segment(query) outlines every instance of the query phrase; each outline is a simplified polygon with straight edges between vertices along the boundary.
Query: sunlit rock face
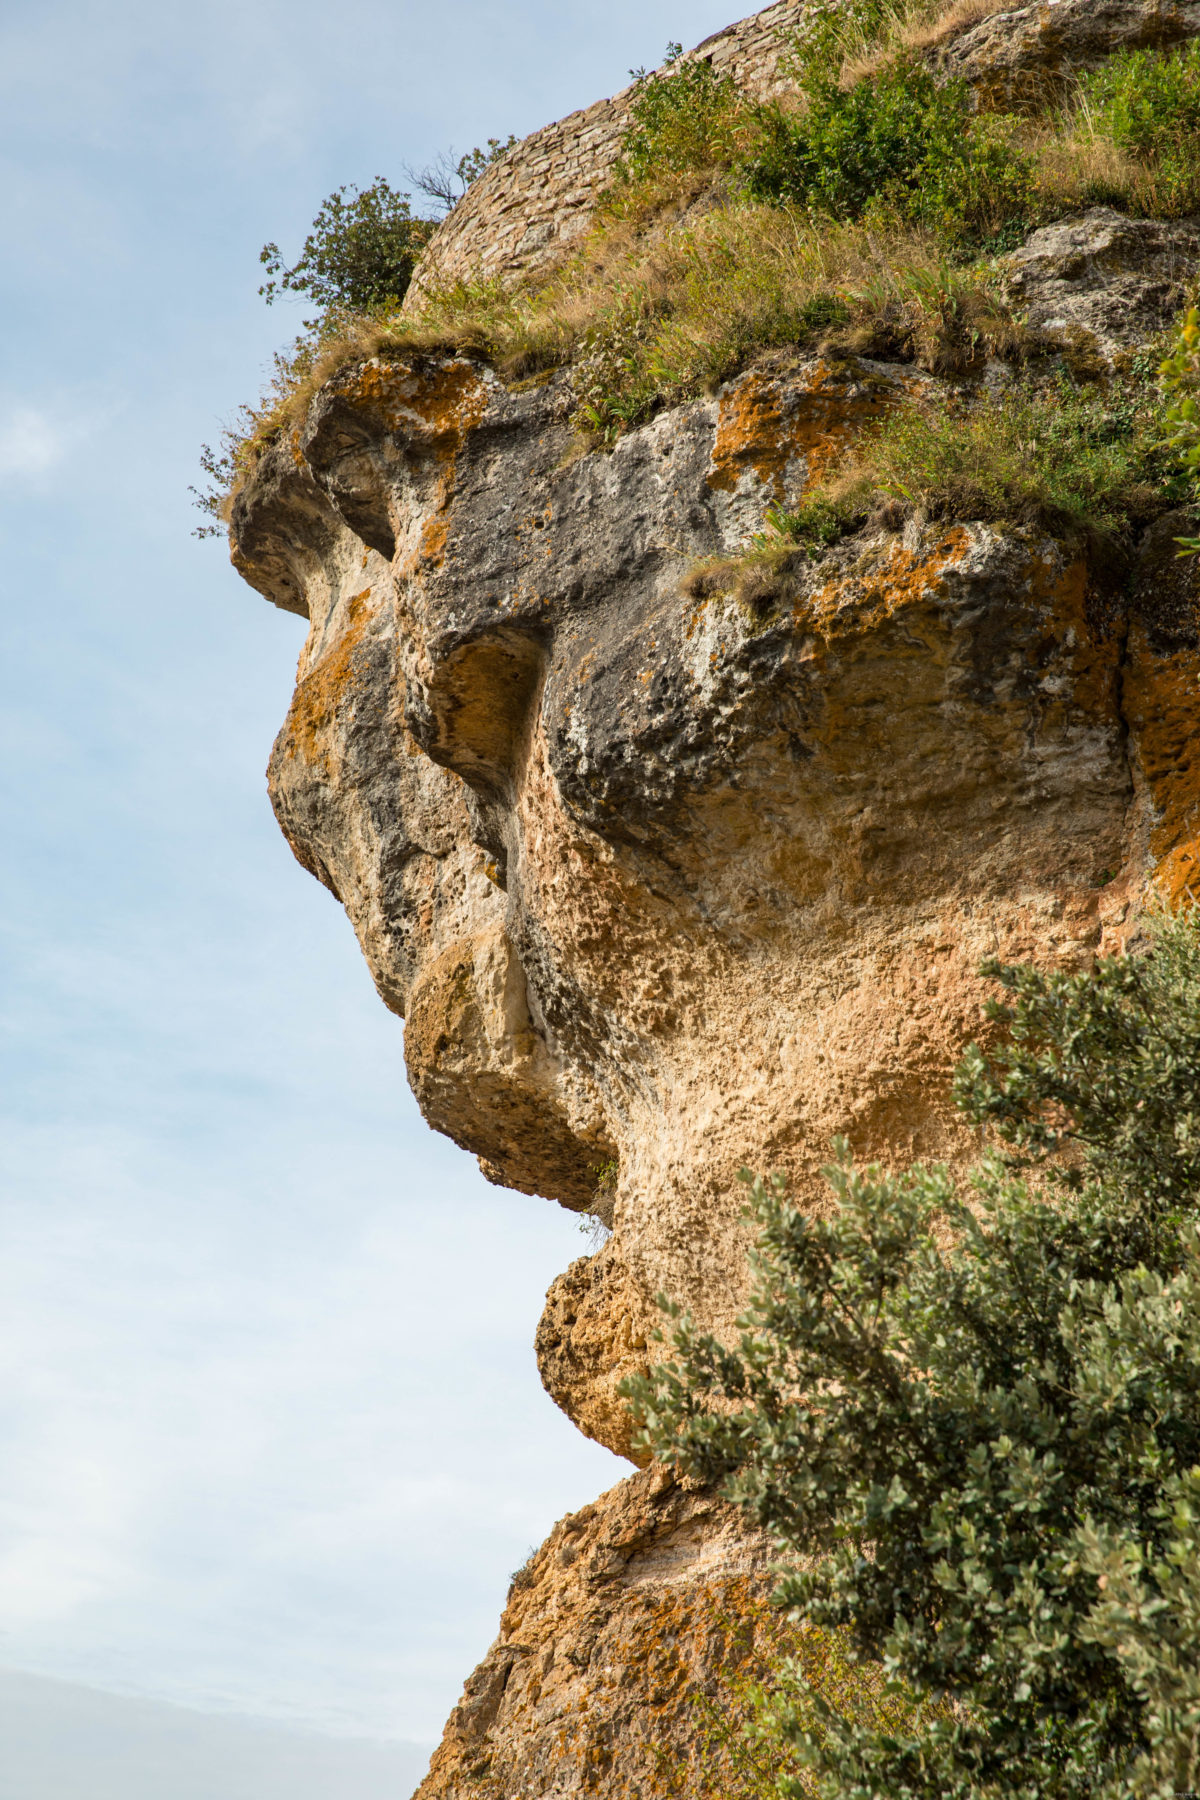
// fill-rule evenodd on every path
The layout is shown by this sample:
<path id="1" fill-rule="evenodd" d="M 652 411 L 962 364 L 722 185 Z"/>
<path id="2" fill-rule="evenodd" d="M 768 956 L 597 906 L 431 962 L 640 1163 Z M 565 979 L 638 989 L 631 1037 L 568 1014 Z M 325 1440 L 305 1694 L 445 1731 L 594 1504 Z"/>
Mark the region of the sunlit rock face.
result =
<path id="1" fill-rule="evenodd" d="M 939 405 L 951 387 L 906 365 L 779 355 L 623 438 L 610 453 L 579 453 L 565 376 L 510 390 L 480 356 L 442 355 L 357 363 L 320 389 L 301 424 L 269 448 L 233 506 L 236 566 L 268 599 L 310 618 L 294 699 L 270 760 L 271 800 L 296 857 L 344 903 L 384 1001 L 404 1018 L 409 1077 L 427 1120 L 478 1157 L 488 1179 L 611 1219 L 612 1237 L 553 1284 L 536 1339 L 544 1383 L 582 1431 L 636 1461 L 618 1383 L 646 1363 L 659 1291 L 685 1301 L 703 1325 L 729 1331 L 746 1293 L 740 1166 L 784 1170 L 808 1206 L 827 1205 L 820 1169 L 837 1134 L 863 1159 L 965 1161 L 976 1149 L 948 1097 L 961 1047 L 979 1031 L 984 956 L 1072 965 L 1125 941 L 1151 884 L 1174 896 L 1198 880 L 1197 568 L 1175 559 L 1172 520 L 1150 531 L 1132 568 L 1030 530 L 888 512 L 789 574 L 725 594 L 694 578 L 698 559 L 735 552 L 875 419 L 906 399 Z M 766 1587 L 766 1549 L 707 1498 L 681 1496 L 649 1469 L 557 1529 L 451 1723 L 426 1793 L 517 1795 L 532 1768 L 546 1793 L 649 1793 L 645 1745 L 634 1726 L 663 1682 L 633 1646 L 658 1630 L 694 1648 L 693 1680 L 719 1689 L 720 1658 L 706 1635 L 717 1590 L 752 1612 Z M 1034 329 L 1111 370 L 1170 317 L 1200 253 L 1193 228 L 1140 225 L 1100 210 L 1036 236 L 1011 262 L 1012 291 Z M 684 1769 L 695 1752 L 688 1711 L 670 1686 L 656 1726 Z"/>
<path id="2" fill-rule="evenodd" d="M 926 378 L 898 366 L 803 361 L 750 371 L 716 397 L 665 415 L 604 454 L 574 455 L 559 381 L 511 394 L 482 362 L 445 357 L 351 368 L 321 391 L 295 441 L 276 445 L 238 502 L 233 530 L 240 564 L 259 586 L 312 618 L 295 697 L 271 761 L 271 796 L 296 855 L 346 904 L 384 1000 L 406 1016 L 410 1079 L 429 1121 L 479 1156 L 490 1178 L 586 1211 L 602 1179 L 611 1191 L 613 1238 L 553 1290 L 539 1341 L 548 1387 L 581 1427 L 618 1451 L 630 1449 L 615 1383 L 642 1360 L 658 1291 L 675 1293 L 715 1326 L 731 1323 L 745 1291 L 738 1167 L 781 1167 L 820 1206 L 820 1166 L 836 1133 L 869 1158 L 960 1157 L 971 1148 L 947 1098 L 950 1072 L 979 1015 L 983 955 L 1078 960 L 1117 925 L 1151 855 L 1187 865 L 1196 805 L 1164 708 L 1186 715 L 1193 656 L 1185 605 L 1167 638 L 1146 621 L 1162 579 L 1147 584 L 1136 621 L 1106 574 L 1045 535 L 964 522 L 869 527 L 753 601 L 687 592 L 695 559 L 739 545 L 853 431 Z"/>

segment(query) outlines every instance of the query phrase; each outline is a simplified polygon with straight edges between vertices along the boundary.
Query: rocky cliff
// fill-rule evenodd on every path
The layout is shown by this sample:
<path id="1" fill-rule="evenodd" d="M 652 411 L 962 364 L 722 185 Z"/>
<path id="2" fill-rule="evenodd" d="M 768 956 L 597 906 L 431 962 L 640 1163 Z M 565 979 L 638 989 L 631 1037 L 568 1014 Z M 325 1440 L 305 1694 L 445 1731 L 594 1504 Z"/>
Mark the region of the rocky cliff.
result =
<path id="1" fill-rule="evenodd" d="M 554 1282 L 536 1337 L 546 1388 L 583 1432 L 636 1461 L 617 1383 L 644 1364 L 659 1291 L 681 1298 L 708 1327 L 731 1328 L 745 1290 L 739 1166 L 782 1169 L 814 1208 L 826 1204 L 819 1168 L 838 1132 L 866 1159 L 963 1161 L 977 1149 L 947 1099 L 952 1067 L 979 1024 L 982 956 L 1070 963 L 1125 942 L 1149 885 L 1181 892 L 1200 853 L 1200 765 L 1193 722 L 1200 665 L 1197 565 L 1175 559 L 1171 518 L 1158 522 L 1123 561 L 1041 528 L 885 509 L 781 578 L 724 587 L 695 573 L 742 546 L 873 420 L 905 401 L 947 405 L 958 381 L 904 361 L 799 349 L 762 356 L 710 395 L 661 413 L 603 451 L 580 452 L 567 373 L 508 383 L 480 353 L 392 353 L 349 363 L 324 383 L 297 424 L 268 446 L 234 502 L 234 562 L 260 593 L 311 621 L 292 704 L 270 760 L 271 800 L 296 857 L 345 905 L 384 1002 L 404 1018 L 408 1074 L 427 1120 L 478 1157 L 488 1179 L 606 1217 L 612 1236 Z M 708 1793 L 691 1694 L 718 1694 L 755 1645 L 768 1554 L 723 1504 L 647 1468 L 559 1527 L 514 1585 L 497 1642 L 453 1715 L 422 1796 Z M 1177 310 L 1200 262 L 1199 231 L 1094 209 L 1038 232 L 1007 261 L 1005 279 L 1028 332 L 1080 345 L 1112 382 Z M 979 21 L 935 52 L 995 83 L 1049 55 L 1101 56 L 1119 41 L 1195 30 L 1194 9 L 1063 2 Z M 485 192 L 432 249 L 444 258 L 481 230 Z M 527 202 L 535 227 L 553 165 Z"/>

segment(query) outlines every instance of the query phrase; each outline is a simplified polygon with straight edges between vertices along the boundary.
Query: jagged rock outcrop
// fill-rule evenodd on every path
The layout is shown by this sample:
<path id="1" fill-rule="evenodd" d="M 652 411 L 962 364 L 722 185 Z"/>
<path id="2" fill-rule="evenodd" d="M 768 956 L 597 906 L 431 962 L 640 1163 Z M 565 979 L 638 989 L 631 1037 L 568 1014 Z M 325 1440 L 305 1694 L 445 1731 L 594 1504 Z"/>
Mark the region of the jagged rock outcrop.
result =
<path id="1" fill-rule="evenodd" d="M 587 1212 L 603 1179 L 613 1236 L 554 1283 L 537 1338 L 546 1387 L 583 1431 L 631 1456 L 618 1382 L 645 1362 L 660 1289 L 686 1302 L 706 1326 L 729 1330 L 745 1293 L 739 1166 L 781 1168 L 814 1208 L 826 1203 L 819 1168 L 839 1132 L 862 1158 L 965 1160 L 976 1148 L 947 1098 L 952 1067 L 979 1024 L 982 956 L 1070 963 L 1123 942 L 1148 883 L 1182 892 L 1200 855 L 1200 768 L 1194 725 L 1200 666 L 1198 565 L 1175 560 L 1170 519 L 1149 532 L 1132 572 L 1038 530 L 885 513 L 819 557 L 737 596 L 688 578 L 697 558 L 730 553 L 888 407 L 952 390 L 908 363 L 773 352 L 720 389 L 628 433 L 609 454 L 578 454 L 566 375 L 508 387 L 478 354 L 397 355 L 351 364 L 323 386 L 299 426 L 272 444 L 234 502 L 231 535 L 236 566 L 270 600 L 311 619 L 294 698 L 270 762 L 271 799 L 296 856 L 345 904 L 385 1003 L 405 1016 L 407 1069 L 426 1118 L 479 1157 L 488 1178 Z M 645 1470 L 557 1529 L 512 1593 L 499 1639 L 453 1717 L 423 1795 L 652 1794 L 653 1744 L 673 1756 L 683 1795 L 704 1793 L 683 1692 L 720 1681 L 712 1598 L 750 1618 L 765 1589 L 765 1550 L 716 1502 Z M 1029 333 L 1111 372 L 1169 319 L 1200 262 L 1197 228 L 1131 222 L 1103 208 L 1035 234 L 1007 267 Z M 1032 26 L 1085 34 L 1191 30 L 1192 9 L 1062 3 L 976 24 L 960 46 L 999 44 L 1015 69 Z"/>
<path id="2" fill-rule="evenodd" d="M 1168 48 L 1200 33 L 1200 4 L 1195 0 L 1040 0 L 1035 4 L 1013 9 L 998 7 L 965 31 L 952 31 L 943 42 L 929 46 L 934 67 L 971 83 L 982 106 L 996 110 L 1019 110 L 1024 106 L 1036 106 L 1057 94 L 1075 73 L 1098 66 L 1106 57 L 1124 49 Z"/>
<path id="3" fill-rule="evenodd" d="M 721 1777 L 696 1699 L 718 1699 L 741 1670 L 751 1672 L 765 1627 L 769 1545 L 748 1534 L 735 1508 L 677 1486 L 662 1468 L 632 1478 L 560 1523 L 512 1583 L 497 1642 L 467 1684 L 421 1790 L 422 1800 L 455 1800 L 466 1791 L 488 1800 L 531 1794 L 670 1796 L 706 1791 Z"/>

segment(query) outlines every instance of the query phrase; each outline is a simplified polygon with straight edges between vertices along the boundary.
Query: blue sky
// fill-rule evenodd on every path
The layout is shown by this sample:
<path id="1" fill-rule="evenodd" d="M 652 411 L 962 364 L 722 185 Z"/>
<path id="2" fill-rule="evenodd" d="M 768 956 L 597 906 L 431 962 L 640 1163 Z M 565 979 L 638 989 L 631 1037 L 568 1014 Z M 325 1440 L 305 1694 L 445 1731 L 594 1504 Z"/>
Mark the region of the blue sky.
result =
<path id="1" fill-rule="evenodd" d="M 0 19 L 0 556 L 4 628 L 0 1242 L 0 1669 L 0 1705 L 38 1689 L 45 1705 L 26 1706 L 27 1774 L 6 1772 L 0 1800 L 94 1800 L 86 1687 L 139 1698 L 114 1739 L 123 1800 L 163 1800 L 148 1747 L 155 1702 L 242 1716 L 333 1735 L 347 1757 L 338 1800 L 372 1795 L 358 1738 L 430 1743 L 495 1627 L 508 1575 L 553 1521 L 626 1471 L 572 1430 L 539 1388 L 530 1344 L 545 1285 L 585 1245 L 570 1215 L 484 1185 L 471 1159 L 424 1129 L 404 1082 L 400 1025 L 377 1002 L 341 910 L 293 861 L 271 819 L 261 772 L 290 691 L 303 624 L 268 607 L 230 572 L 220 545 L 191 537 L 197 450 L 260 384 L 272 351 L 298 327 L 295 311 L 258 300 L 258 248 L 270 238 L 292 253 L 328 191 L 545 122 L 622 85 L 629 69 L 729 22 L 725 4 L 415 4 L 9 0 Z M 281 1749 L 274 1777 L 260 1737 L 255 1794 L 309 1800 Z M 34 1773 L 39 1716 L 58 1745 L 79 1747 L 79 1775 Z"/>

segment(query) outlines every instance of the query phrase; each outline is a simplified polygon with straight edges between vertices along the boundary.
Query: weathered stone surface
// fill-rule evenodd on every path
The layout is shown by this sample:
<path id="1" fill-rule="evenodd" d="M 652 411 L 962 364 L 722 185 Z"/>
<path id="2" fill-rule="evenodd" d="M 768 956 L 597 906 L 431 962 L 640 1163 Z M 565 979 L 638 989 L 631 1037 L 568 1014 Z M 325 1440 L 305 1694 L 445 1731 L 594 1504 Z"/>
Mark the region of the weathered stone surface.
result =
<path id="1" fill-rule="evenodd" d="M 706 1495 L 684 1491 L 659 1468 L 631 1478 L 561 1523 L 513 1582 L 497 1641 L 468 1683 L 420 1792 L 421 1800 L 508 1800 L 520 1796 L 603 1795 L 613 1800 L 712 1793 L 721 1776 L 704 1741 L 694 1698 L 719 1695 L 754 1652 L 756 1632 L 770 1586 L 768 1544 L 747 1535 L 735 1511 Z"/>
<path id="2" fill-rule="evenodd" d="M 621 1381 L 646 1367 L 645 1299 L 631 1283 L 628 1269 L 610 1242 L 590 1257 L 578 1258 L 551 1286 L 535 1340 L 539 1373 L 549 1394 L 585 1434 L 642 1466 L 648 1461 L 646 1454 L 634 1449 L 632 1420 L 618 1390 Z"/>
<path id="3" fill-rule="evenodd" d="M 723 391 L 631 434 L 612 455 L 570 460 L 557 383 L 510 395 L 481 364 L 444 358 L 350 370 L 319 397 L 295 444 L 275 448 L 234 513 L 238 555 L 285 604 L 306 591 L 313 620 L 292 708 L 271 760 L 272 797 L 296 853 L 346 904 L 385 1000 L 409 1016 L 406 1050 L 414 1087 L 430 1121 L 481 1156 L 490 1177 L 586 1208 L 601 1164 L 618 1161 L 613 1239 L 553 1285 L 537 1344 L 546 1386 L 585 1431 L 627 1455 L 631 1440 L 615 1387 L 643 1361 L 658 1289 L 678 1294 L 708 1323 L 727 1330 L 743 1297 L 743 1230 L 735 1172 L 744 1160 L 785 1169 L 814 1206 L 823 1203 L 818 1168 L 836 1131 L 865 1156 L 961 1158 L 973 1149 L 946 1098 L 950 1070 L 978 1020 L 977 961 L 987 953 L 1073 962 L 1120 934 L 1129 899 L 1156 864 L 1185 882 L 1197 856 L 1200 786 L 1191 738 L 1198 666 L 1190 587 L 1163 623 L 1161 546 L 1128 629 L 1083 563 L 1047 537 L 969 524 L 865 532 L 811 566 L 787 604 L 687 598 L 679 581 L 695 555 L 733 547 L 851 431 L 917 378 L 885 365 L 752 371 Z M 518 1766 L 531 1713 L 495 1712 L 488 1770 Z M 636 1699 L 618 1683 L 588 1713 L 606 1743 L 627 1742 L 622 1708 Z M 581 1738 L 558 1736 L 562 1782 L 582 1782 Z M 616 1758 L 613 1793 L 642 1765 Z"/>
<path id="4" fill-rule="evenodd" d="M 530 273 L 559 257 L 587 228 L 601 194 L 610 183 L 629 115 L 632 86 L 609 99 L 601 100 L 531 134 L 480 177 L 435 232 L 415 273 L 408 301 L 411 308 L 436 283 L 480 276 L 512 280 Z M 782 89 L 780 63 L 788 47 L 786 39 L 800 25 L 807 9 L 806 0 L 776 0 L 775 4 L 712 35 L 688 55 L 710 62 L 717 71 L 731 75 L 747 92 L 766 99 Z"/>
<path id="5" fill-rule="evenodd" d="M 533 133 L 483 174 L 435 232 L 414 276 L 407 303 L 413 309 L 437 283 L 480 277 L 516 281 L 559 259 L 586 229 L 613 176 L 633 90 L 628 88 Z M 1093 67 L 1120 49 L 1175 44 L 1200 33 L 1200 0 L 1036 0 L 1033 5 L 997 10 L 972 23 L 970 9 L 946 8 L 944 31 L 931 37 L 924 55 L 936 72 L 969 82 L 981 106 L 1002 110 L 1043 103 L 1076 70 Z M 765 99 L 787 92 L 786 57 L 810 10 L 806 0 L 781 0 L 712 36 L 688 53 L 729 74 L 751 95 Z"/>
<path id="6" fill-rule="evenodd" d="M 881 520 L 743 601 L 687 581 L 696 558 L 733 552 L 875 418 L 907 399 L 938 405 L 953 389 L 908 365 L 778 355 L 629 435 L 609 454 L 578 455 L 565 376 L 510 392 L 480 357 L 443 355 L 359 362 L 325 384 L 298 430 L 270 448 L 233 506 L 235 562 L 268 598 L 311 619 L 293 702 L 270 761 L 271 798 L 297 856 L 345 904 L 384 1000 L 405 1018 L 409 1076 L 428 1119 L 478 1156 L 488 1177 L 587 1211 L 604 1170 L 614 1235 L 554 1282 L 537 1337 L 542 1379 L 580 1428 L 625 1456 L 633 1453 L 616 1386 L 644 1362 L 660 1289 L 688 1303 L 704 1325 L 730 1330 L 746 1289 L 738 1167 L 782 1168 L 811 1207 L 827 1204 L 819 1169 L 837 1132 L 864 1158 L 965 1160 L 977 1148 L 948 1101 L 950 1072 L 979 1022 L 979 959 L 990 954 L 1072 965 L 1125 939 L 1149 882 L 1177 895 L 1198 880 L 1200 769 L 1194 725 L 1200 678 L 1200 568 L 1174 560 L 1175 519 L 1153 529 L 1130 573 L 1038 532 L 963 521 Z M 511 1598 L 500 1638 L 455 1714 L 424 1795 L 650 1794 L 651 1738 L 675 1760 L 681 1797 L 705 1794 L 684 1694 L 721 1679 L 714 1609 L 757 1605 L 764 1549 L 708 1496 L 681 1494 L 648 1469 L 557 1530 Z M 1037 331 L 1085 337 L 1110 368 L 1162 323 L 1200 250 L 1193 227 L 1144 225 L 1101 210 L 1036 235 L 1010 262 L 1010 282 Z"/>
<path id="7" fill-rule="evenodd" d="M 1081 334 L 1109 361 L 1167 328 L 1184 303 L 1200 256 L 1200 225 L 1196 221 L 1168 222 L 1130 219 L 1108 207 L 1098 207 L 1035 232 L 1007 261 L 1009 299 L 1022 310 L 1026 325 L 1049 337 L 1079 340 Z"/>
<path id="8" fill-rule="evenodd" d="M 1035 4 L 1009 10 L 999 10 L 933 49 L 931 59 L 947 74 L 970 82 L 982 105 L 999 111 L 1045 103 L 1073 74 L 1099 65 L 1105 58 L 1121 50 L 1146 47 L 1164 48 L 1200 34 L 1200 0 L 1036 0 Z"/>

